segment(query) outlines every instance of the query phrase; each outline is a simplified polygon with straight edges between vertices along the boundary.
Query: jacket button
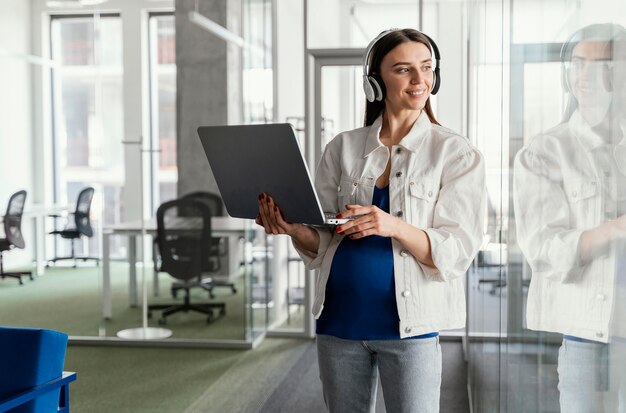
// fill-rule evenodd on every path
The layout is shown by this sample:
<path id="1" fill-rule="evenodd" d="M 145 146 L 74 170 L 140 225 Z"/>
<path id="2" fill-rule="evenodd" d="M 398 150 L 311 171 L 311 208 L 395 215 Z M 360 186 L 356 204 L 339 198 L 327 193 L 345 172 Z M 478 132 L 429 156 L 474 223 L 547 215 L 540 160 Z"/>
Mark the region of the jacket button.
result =
<path id="1" fill-rule="evenodd" d="M 402 172 L 400 171 L 396 173 L 395 176 L 397 177 L 401 177 L 402 176 Z"/>
<path id="2" fill-rule="evenodd" d="M 405 297 L 405 298 L 410 296 L 411 294 L 412 293 L 408 290 L 406 290 L 402 292 L 402 296 Z"/>
<path id="3" fill-rule="evenodd" d="M 434 192 L 430 191 L 428 193 L 428 197 L 432 197 L 433 193 Z"/>
<path id="4" fill-rule="evenodd" d="M 402 257 L 406 257 L 408 256 L 408 252 L 406 250 L 402 250 L 401 249 L 400 254 Z"/>
<path id="5" fill-rule="evenodd" d="M 402 217 L 403 215 L 403 211 L 397 211 L 396 214 L 397 217 Z"/>
<path id="6" fill-rule="evenodd" d="M 402 149 L 401 148 L 397 148 L 396 150 L 396 154 L 397 152 L 398 154 L 402 152 Z"/>
<path id="7" fill-rule="evenodd" d="M 604 301 L 606 298 L 606 296 L 604 294 L 600 293 L 598 295 L 597 293 L 596 299 L 600 301 Z"/>
<path id="8" fill-rule="evenodd" d="M 404 331 L 408 334 L 409 333 L 411 333 L 412 329 L 410 327 L 406 327 Z"/>
<path id="9" fill-rule="evenodd" d="M 597 332 L 596 335 L 598 338 L 601 338 L 605 335 L 601 332 Z"/>

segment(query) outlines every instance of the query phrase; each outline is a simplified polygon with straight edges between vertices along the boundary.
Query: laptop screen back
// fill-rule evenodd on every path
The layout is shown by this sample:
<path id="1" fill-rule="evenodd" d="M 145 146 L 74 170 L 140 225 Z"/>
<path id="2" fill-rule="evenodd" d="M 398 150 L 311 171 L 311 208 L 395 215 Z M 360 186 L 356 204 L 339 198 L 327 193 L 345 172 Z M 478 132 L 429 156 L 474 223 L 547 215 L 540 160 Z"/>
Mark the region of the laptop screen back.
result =
<path id="1" fill-rule="evenodd" d="M 202 144 L 228 213 L 233 217 L 255 219 L 258 213 L 258 197 L 263 191 L 273 197 L 288 222 L 320 225 L 324 223 L 324 216 L 292 126 L 286 123 L 279 124 L 239 125 L 199 127 L 198 132 Z"/>

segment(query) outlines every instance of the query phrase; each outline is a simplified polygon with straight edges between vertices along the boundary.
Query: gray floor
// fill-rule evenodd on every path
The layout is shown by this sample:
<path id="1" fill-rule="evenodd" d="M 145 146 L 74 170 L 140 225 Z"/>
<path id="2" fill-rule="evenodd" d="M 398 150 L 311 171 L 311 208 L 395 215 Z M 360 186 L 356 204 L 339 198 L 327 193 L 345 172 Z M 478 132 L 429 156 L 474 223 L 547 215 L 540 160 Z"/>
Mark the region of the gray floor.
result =
<path id="1" fill-rule="evenodd" d="M 326 411 L 324 404 L 317 365 L 316 345 L 312 342 L 293 366 L 259 411 L 263 413 L 312 412 L 321 412 Z M 469 403 L 467 395 L 467 373 L 466 364 L 463 359 L 462 347 L 460 342 L 442 342 L 443 364 L 443 372 L 441 392 L 440 411 L 447 413 L 464 413 L 469 412 Z M 384 403 L 384 396 L 379 390 L 379 396 L 377 400 L 376 413 L 385 412 Z"/>

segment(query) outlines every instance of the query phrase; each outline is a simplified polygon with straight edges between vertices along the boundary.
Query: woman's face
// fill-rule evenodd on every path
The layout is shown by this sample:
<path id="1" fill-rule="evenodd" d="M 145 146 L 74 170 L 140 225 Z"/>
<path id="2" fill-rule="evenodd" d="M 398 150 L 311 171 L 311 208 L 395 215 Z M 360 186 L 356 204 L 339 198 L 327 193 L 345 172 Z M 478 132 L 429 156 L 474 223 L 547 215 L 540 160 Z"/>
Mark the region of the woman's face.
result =
<path id="1" fill-rule="evenodd" d="M 381 61 L 380 74 L 386 89 L 385 103 L 388 111 L 399 112 L 405 110 L 422 110 L 429 98 L 434 76 L 431 53 L 428 47 L 421 43 L 411 41 L 400 44 L 391 50 Z"/>
<path id="2" fill-rule="evenodd" d="M 598 89 L 604 89 L 603 78 L 603 73 L 606 69 L 606 64 L 610 59 L 610 55 L 605 41 L 584 40 L 580 42 L 573 48 L 571 61 L 568 68 L 568 81 L 575 97 L 581 102 L 593 104 L 593 100 Z"/>
<path id="3" fill-rule="evenodd" d="M 608 91 L 605 84 L 610 56 L 606 41 L 583 40 L 573 48 L 571 61 L 567 68 L 567 80 L 572 93 L 577 100 L 580 113 L 589 125 L 593 127 L 601 123 L 607 117 L 612 99 L 612 93 Z"/>

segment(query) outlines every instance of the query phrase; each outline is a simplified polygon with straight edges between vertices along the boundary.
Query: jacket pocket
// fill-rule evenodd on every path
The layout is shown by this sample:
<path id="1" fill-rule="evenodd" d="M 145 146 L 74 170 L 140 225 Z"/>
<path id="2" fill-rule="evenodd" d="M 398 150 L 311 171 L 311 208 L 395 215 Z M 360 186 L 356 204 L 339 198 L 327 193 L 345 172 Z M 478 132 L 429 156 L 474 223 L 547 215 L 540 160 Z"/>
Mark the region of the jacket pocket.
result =
<path id="1" fill-rule="evenodd" d="M 434 208 L 439 192 L 439 181 L 427 178 L 415 178 L 411 177 L 408 183 L 408 205 L 410 216 L 405 219 L 414 225 L 431 227 Z"/>
<path id="2" fill-rule="evenodd" d="M 358 180 L 347 176 L 342 176 L 340 180 L 340 184 L 338 188 L 337 205 L 338 211 L 343 211 L 346 209 L 345 205 L 350 204 L 355 204 L 357 197 L 357 192 L 360 184 Z"/>
<path id="3" fill-rule="evenodd" d="M 434 202 L 437 198 L 439 190 L 439 185 L 435 180 L 431 179 L 422 179 L 424 178 L 416 179 L 412 178 L 409 182 L 409 193 L 412 198 L 416 198 L 422 201 L 429 202 Z"/>
<path id="4" fill-rule="evenodd" d="M 599 183 L 590 179 L 577 179 L 564 182 L 564 188 L 566 195 L 569 208 L 571 212 L 569 225 L 573 228 L 589 228 L 598 224 L 602 219 L 601 200 L 599 197 L 600 192 Z"/>
<path id="5" fill-rule="evenodd" d="M 592 197 L 596 194 L 598 190 L 596 181 L 587 179 L 582 179 L 580 180 L 574 180 L 565 182 L 565 190 L 568 201 L 572 204 L 580 202 L 584 200 Z"/>

